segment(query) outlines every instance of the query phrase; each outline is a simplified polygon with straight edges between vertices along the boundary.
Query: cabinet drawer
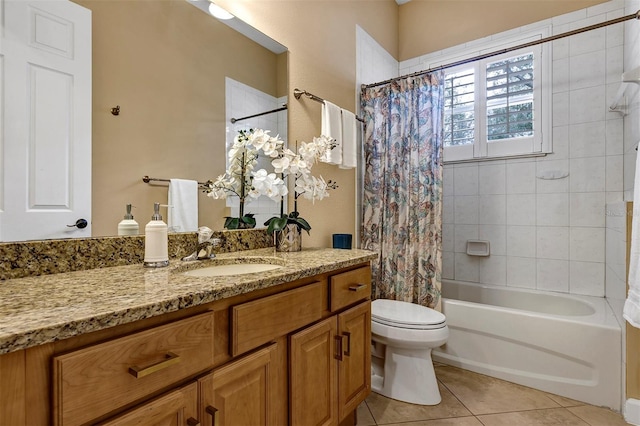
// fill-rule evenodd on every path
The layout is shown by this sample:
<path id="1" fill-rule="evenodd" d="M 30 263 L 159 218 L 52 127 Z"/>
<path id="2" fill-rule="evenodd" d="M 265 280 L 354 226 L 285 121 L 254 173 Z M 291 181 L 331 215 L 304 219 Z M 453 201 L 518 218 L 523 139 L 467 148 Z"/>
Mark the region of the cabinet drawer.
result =
<path id="1" fill-rule="evenodd" d="M 326 310 L 327 302 L 326 281 L 321 281 L 232 307 L 231 322 L 232 356 L 236 356 L 320 319 Z"/>
<path id="2" fill-rule="evenodd" d="M 330 277 L 330 310 L 333 312 L 356 302 L 369 298 L 371 294 L 371 268 L 368 266 L 346 272 L 334 275 Z"/>
<path id="3" fill-rule="evenodd" d="M 106 342 L 55 357 L 53 362 L 54 400 L 54 418 L 57 425 L 69 425 L 82 424 L 104 415 L 181 380 L 212 367 L 214 350 L 213 311 Z"/>
<path id="4" fill-rule="evenodd" d="M 192 383 L 184 387 L 173 390 L 153 400 L 143 404 L 117 417 L 99 424 L 99 426 L 130 426 L 172 424 L 183 426 L 192 425 L 198 425 L 198 388 L 197 383 Z"/>

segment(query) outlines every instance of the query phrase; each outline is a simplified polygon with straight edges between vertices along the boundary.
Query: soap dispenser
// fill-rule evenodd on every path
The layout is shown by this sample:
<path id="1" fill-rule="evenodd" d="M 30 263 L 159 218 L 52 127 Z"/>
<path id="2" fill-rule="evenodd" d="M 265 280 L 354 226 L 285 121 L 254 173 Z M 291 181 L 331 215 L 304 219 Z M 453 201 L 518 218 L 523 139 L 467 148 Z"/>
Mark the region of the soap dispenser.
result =
<path id="1" fill-rule="evenodd" d="M 132 204 L 126 204 L 126 213 L 123 220 L 118 224 L 118 236 L 133 235 L 139 235 L 139 224 L 135 221 L 133 216 L 131 213 Z"/>
<path id="2" fill-rule="evenodd" d="M 162 217 L 159 212 L 160 203 L 154 203 L 154 212 L 150 222 L 148 222 L 145 228 L 145 246 L 144 267 L 164 267 L 169 265 L 168 254 L 168 233 L 167 224 L 163 222 Z"/>

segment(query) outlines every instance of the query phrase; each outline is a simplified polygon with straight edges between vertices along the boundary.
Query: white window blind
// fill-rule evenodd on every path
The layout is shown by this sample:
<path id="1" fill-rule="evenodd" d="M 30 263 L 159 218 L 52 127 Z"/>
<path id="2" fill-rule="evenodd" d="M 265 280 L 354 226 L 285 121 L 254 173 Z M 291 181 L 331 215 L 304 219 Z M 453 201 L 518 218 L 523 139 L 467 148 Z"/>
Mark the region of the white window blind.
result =
<path id="1" fill-rule="evenodd" d="M 468 69 L 457 73 L 447 75 L 445 79 L 445 85 L 444 122 L 444 146 L 454 146 L 465 145 L 474 143 L 475 116 L 475 88 L 474 69 Z"/>
<path id="2" fill-rule="evenodd" d="M 504 139 L 528 137 L 534 137 L 534 56 L 532 52 L 526 55 L 516 56 L 488 64 L 486 68 L 487 142 Z"/>
<path id="3" fill-rule="evenodd" d="M 444 130 L 444 161 L 457 161 L 496 157 L 528 155 L 551 151 L 550 141 L 543 141 L 543 129 L 549 126 L 548 110 L 550 112 L 549 94 L 542 91 L 542 78 L 550 78 L 547 68 L 541 66 L 543 49 L 539 45 L 449 69 L 445 75 L 443 132 Z M 543 102 L 547 112 L 543 115 Z"/>

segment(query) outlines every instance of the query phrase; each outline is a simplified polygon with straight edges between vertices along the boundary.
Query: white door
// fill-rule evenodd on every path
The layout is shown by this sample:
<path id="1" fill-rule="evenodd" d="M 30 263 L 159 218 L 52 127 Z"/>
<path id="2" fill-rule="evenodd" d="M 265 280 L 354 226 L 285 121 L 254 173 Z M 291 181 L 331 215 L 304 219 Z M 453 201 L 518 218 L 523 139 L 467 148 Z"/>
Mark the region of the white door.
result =
<path id="1" fill-rule="evenodd" d="M 91 237 L 91 11 L 67 0 L 0 0 L 1 31 L 0 38 L 0 87 L 3 113 L 0 117 L 0 151 L 2 171 L 0 175 L 0 241 L 79 237 Z M 87 220 L 87 226 L 83 228 L 66 226 L 75 224 L 79 219 Z"/>

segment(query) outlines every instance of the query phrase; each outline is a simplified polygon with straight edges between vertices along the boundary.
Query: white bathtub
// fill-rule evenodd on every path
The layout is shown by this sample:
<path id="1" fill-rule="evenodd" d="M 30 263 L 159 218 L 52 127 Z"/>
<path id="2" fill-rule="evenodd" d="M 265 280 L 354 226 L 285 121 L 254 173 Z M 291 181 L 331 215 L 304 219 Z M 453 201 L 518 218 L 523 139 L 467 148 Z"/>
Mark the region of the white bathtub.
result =
<path id="1" fill-rule="evenodd" d="M 433 360 L 599 406 L 605 406 L 617 411 L 621 410 L 622 351 L 621 328 L 605 298 L 577 296 L 442 280 L 442 309 L 450 330 L 448 343 L 433 351 Z"/>

